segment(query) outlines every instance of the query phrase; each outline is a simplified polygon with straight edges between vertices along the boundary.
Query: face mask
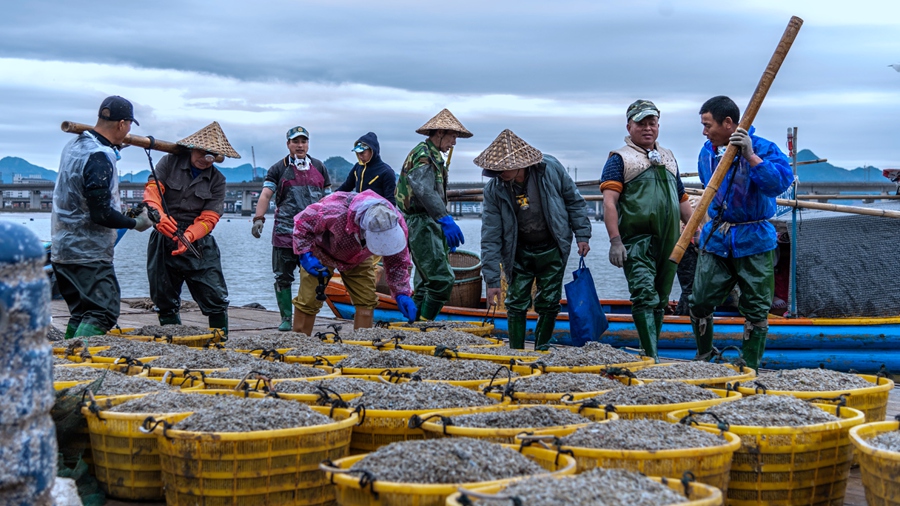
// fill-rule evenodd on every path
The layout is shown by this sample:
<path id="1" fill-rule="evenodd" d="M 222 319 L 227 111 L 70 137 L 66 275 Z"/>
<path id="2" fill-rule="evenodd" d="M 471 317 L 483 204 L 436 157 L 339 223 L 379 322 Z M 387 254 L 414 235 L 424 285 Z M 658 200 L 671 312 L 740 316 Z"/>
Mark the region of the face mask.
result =
<path id="1" fill-rule="evenodd" d="M 651 162 L 656 165 L 662 165 L 662 161 L 660 153 L 656 150 L 651 150 L 653 151 L 648 152 L 648 157 Z"/>

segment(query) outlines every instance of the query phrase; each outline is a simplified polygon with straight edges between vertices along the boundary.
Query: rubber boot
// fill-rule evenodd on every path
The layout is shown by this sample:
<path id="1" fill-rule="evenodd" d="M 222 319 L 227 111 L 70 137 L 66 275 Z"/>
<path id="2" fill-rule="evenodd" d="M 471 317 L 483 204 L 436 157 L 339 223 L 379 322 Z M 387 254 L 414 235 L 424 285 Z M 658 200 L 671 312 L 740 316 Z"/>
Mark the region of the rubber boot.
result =
<path id="1" fill-rule="evenodd" d="M 355 308 L 354 325 L 354 329 L 372 328 L 373 326 L 374 309 L 357 307 Z"/>
<path id="2" fill-rule="evenodd" d="M 64 340 L 72 339 L 74 337 L 78 327 L 70 324 L 67 324 Z"/>
<path id="3" fill-rule="evenodd" d="M 658 347 L 658 342 L 661 335 L 662 328 L 664 320 L 664 316 L 665 310 L 663 309 L 655 309 L 653 312 L 654 320 L 656 329 L 657 343 L 657 349 Z"/>
<path id="4" fill-rule="evenodd" d="M 89 323 L 82 322 L 78 327 L 75 332 L 73 338 L 82 337 L 87 337 L 99 335 L 104 335 L 106 332 L 106 330 Z"/>
<path id="5" fill-rule="evenodd" d="M 284 332 L 292 330 L 292 319 L 293 305 L 292 303 L 291 288 L 281 290 L 276 290 L 276 299 L 280 312 L 281 322 L 277 330 Z"/>
<path id="6" fill-rule="evenodd" d="M 638 333 L 641 349 L 644 355 L 654 359 L 655 363 L 659 363 L 657 347 L 658 345 L 658 333 L 657 335 L 654 311 L 642 311 L 638 310 L 632 314 L 635 327 Z"/>
<path id="7" fill-rule="evenodd" d="M 709 361 L 713 356 L 713 317 L 710 315 L 704 318 L 697 318 L 691 311 L 691 325 L 697 345 L 697 352 L 694 358 L 697 361 Z"/>
<path id="8" fill-rule="evenodd" d="M 436 302 L 430 298 L 426 298 L 421 305 L 417 304 L 419 311 L 419 320 L 428 320 L 426 321 L 434 320 L 443 307 L 443 303 Z"/>
<path id="9" fill-rule="evenodd" d="M 762 321 L 760 322 L 745 322 L 743 339 L 741 353 L 741 358 L 748 364 L 746 366 L 758 371 L 760 362 L 764 352 L 766 339 L 768 330 L 768 321 Z"/>
<path id="10" fill-rule="evenodd" d="M 161 326 L 164 325 L 181 325 L 180 313 L 175 313 L 174 315 L 164 316 L 161 313 L 158 317 L 159 322 Z"/>
<path id="11" fill-rule="evenodd" d="M 313 328 L 315 324 L 316 315 L 308 315 L 300 311 L 294 311 L 292 328 L 295 333 L 302 333 L 308 336 L 312 336 Z"/>
<path id="12" fill-rule="evenodd" d="M 519 314 L 507 313 L 507 320 L 509 340 L 509 348 L 521 350 L 524 348 L 526 329 L 526 314 Z"/>
<path id="13" fill-rule="evenodd" d="M 535 329 L 535 350 L 549 343 L 553 336 L 553 332 L 555 325 L 555 321 L 557 314 L 540 314 Z"/>
<path id="14" fill-rule="evenodd" d="M 217 329 L 221 329 L 222 333 L 226 336 L 228 335 L 228 313 L 215 313 L 208 316 L 208 323 L 210 328 Z"/>

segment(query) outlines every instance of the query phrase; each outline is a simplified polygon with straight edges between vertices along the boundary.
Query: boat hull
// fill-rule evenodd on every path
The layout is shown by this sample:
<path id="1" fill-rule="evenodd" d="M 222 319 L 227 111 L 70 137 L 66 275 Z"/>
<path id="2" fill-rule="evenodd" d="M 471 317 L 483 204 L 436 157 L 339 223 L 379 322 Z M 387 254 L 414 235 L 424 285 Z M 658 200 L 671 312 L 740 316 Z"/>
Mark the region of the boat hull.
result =
<path id="1" fill-rule="evenodd" d="M 807 367 L 812 368 L 822 367 L 845 371 L 853 369 L 863 372 L 878 371 L 883 365 L 890 371 L 900 371 L 900 318 L 858 318 L 836 319 L 785 318 L 773 317 L 769 319 L 769 332 L 762 367 L 776 369 Z M 600 300 L 609 321 L 609 329 L 596 340 L 617 347 L 639 347 L 637 335 L 630 312 L 630 301 Z M 693 359 L 696 349 L 689 318 L 685 316 L 665 316 L 659 343 L 660 356 L 681 359 Z M 488 315 L 487 309 L 445 306 L 436 320 L 481 321 L 490 317 L 495 325 L 495 333 L 504 338 L 508 331 L 505 310 Z M 715 346 L 720 349 L 730 346 L 741 347 L 744 319 L 734 315 L 723 314 L 715 317 Z M 352 319 L 355 312 L 348 294 L 338 278 L 333 278 L 326 291 L 329 305 L 334 313 L 341 318 Z M 375 321 L 404 321 L 395 301 L 385 294 L 379 294 L 379 302 L 374 314 Z M 557 319 L 553 342 L 565 345 L 570 343 L 567 304 L 562 300 L 562 310 Z M 527 330 L 534 331 L 537 319 L 537 313 L 528 313 Z"/>

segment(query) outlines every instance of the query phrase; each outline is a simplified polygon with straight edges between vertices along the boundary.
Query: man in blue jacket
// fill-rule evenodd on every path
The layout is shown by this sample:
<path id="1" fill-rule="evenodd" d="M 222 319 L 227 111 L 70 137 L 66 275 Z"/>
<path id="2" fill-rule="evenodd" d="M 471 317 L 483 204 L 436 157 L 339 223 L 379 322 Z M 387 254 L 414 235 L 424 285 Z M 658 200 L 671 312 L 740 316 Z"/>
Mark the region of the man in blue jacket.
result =
<path id="1" fill-rule="evenodd" d="M 356 154 L 358 161 L 353 167 L 344 182 L 336 191 L 360 193 L 368 189 L 373 191 L 396 206 L 395 199 L 396 175 L 392 167 L 382 160 L 380 154 L 380 146 L 376 134 L 372 132 L 368 132 L 356 141 L 352 150 Z"/>
<path id="2" fill-rule="evenodd" d="M 700 238 L 700 254 L 696 268 L 692 294 L 689 300 L 692 326 L 698 348 L 696 360 L 708 360 L 713 354 L 713 310 L 724 301 L 736 284 L 742 289 L 738 307 L 745 320 L 741 356 L 750 368 L 758 369 L 764 350 L 768 328 L 767 317 L 774 296 L 774 274 L 773 251 L 778 246 L 775 227 L 767 221 L 775 215 L 775 198 L 792 185 L 793 175 L 787 158 L 774 143 L 757 136 L 753 127 L 748 131 L 738 127 L 741 112 L 729 97 L 717 96 L 704 103 L 700 110 L 703 133 L 708 139 L 700 152 L 698 164 L 699 175 L 704 186 L 708 183 L 729 143 L 737 145 L 740 150 L 708 209 L 709 221 L 703 227 Z"/>
<path id="3" fill-rule="evenodd" d="M 579 256 L 587 255 L 592 230 L 585 202 L 565 169 L 554 157 L 543 154 L 507 129 L 502 132 L 473 162 L 483 170 L 483 176 L 492 178 L 485 186 L 481 245 L 482 249 L 482 271 L 487 288 L 487 303 L 498 306 L 500 294 L 500 267 L 502 263 L 508 282 L 506 303 L 510 349 L 524 349 L 526 313 L 532 303 L 532 285 L 538 286 L 532 305 L 539 316 L 535 332 L 535 347 L 547 344 L 551 339 L 560 305 L 563 279 L 573 237 L 577 243 Z"/>

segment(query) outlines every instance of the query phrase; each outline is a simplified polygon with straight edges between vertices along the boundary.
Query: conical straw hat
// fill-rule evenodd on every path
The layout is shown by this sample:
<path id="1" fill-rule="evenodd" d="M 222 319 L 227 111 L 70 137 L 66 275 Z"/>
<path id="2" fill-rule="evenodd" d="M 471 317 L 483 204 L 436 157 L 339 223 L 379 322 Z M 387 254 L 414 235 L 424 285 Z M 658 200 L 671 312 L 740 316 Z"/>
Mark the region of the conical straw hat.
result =
<path id="1" fill-rule="evenodd" d="M 542 153 L 529 145 L 510 130 L 505 128 L 498 136 L 485 150 L 474 159 L 474 163 L 481 168 L 493 171 L 503 171 L 521 169 L 539 163 L 543 157 Z"/>
<path id="2" fill-rule="evenodd" d="M 217 121 L 215 121 L 198 131 L 177 142 L 176 144 L 191 149 L 198 149 L 207 151 L 216 154 L 238 159 L 242 157 L 233 149 Z"/>
<path id="3" fill-rule="evenodd" d="M 459 138 L 470 138 L 474 135 L 465 128 L 449 110 L 445 108 L 432 118 L 416 131 L 416 133 L 429 136 L 433 130 L 447 130 L 457 132 Z"/>

